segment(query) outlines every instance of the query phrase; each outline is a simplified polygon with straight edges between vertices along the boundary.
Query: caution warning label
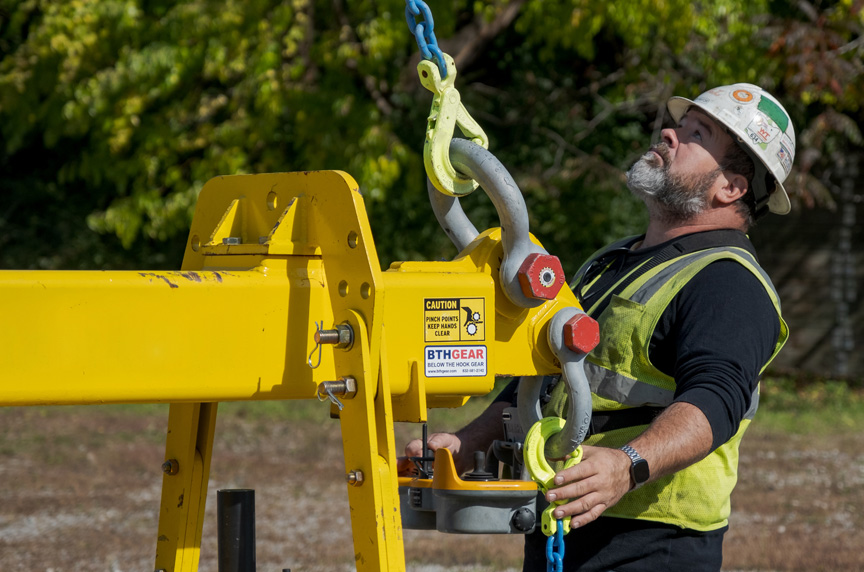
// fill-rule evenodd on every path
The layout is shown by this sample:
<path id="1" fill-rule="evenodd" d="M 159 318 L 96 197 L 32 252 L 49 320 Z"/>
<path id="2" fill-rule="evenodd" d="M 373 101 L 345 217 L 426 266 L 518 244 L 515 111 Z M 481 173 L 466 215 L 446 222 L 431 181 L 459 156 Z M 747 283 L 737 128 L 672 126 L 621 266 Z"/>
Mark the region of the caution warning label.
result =
<path id="1" fill-rule="evenodd" d="M 425 346 L 425 377 L 462 377 L 485 376 L 487 372 L 487 347 L 482 345 L 474 345 L 470 346 Z"/>
<path id="2" fill-rule="evenodd" d="M 424 300 L 424 316 L 425 342 L 435 342 L 485 341 L 485 298 L 429 298 Z"/>

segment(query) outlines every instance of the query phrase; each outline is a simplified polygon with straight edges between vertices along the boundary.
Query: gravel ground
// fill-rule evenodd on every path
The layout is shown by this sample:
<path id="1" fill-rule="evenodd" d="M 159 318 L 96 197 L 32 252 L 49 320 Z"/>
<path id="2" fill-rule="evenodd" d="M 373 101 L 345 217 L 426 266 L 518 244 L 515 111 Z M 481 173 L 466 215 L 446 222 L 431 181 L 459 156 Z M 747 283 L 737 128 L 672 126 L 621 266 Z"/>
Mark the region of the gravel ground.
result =
<path id="1" fill-rule="evenodd" d="M 0 477 L 4 485 L 0 497 L 0 570 L 5 572 L 152 571 L 161 479 L 165 414 L 127 414 L 103 408 L 0 409 Z M 855 435 L 826 437 L 818 440 L 750 432 L 742 450 L 742 477 L 733 499 L 733 515 L 725 549 L 726 569 L 745 572 L 863 570 L 864 561 L 859 548 L 864 544 L 864 446 Z M 215 491 L 222 488 L 255 488 L 256 498 L 258 571 L 266 572 L 354 571 L 349 512 L 344 482 L 338 423 L 323 416 L 319 421 L 272 422 L 225 416 L 219 420 L 203 539 L 200 571 L 216 572 Z M 462 536 L 405 530 L 407 569 L 418 572 L 505 572 L 518 570 L 521 552 L 520 539 L 501 536 Z"/>

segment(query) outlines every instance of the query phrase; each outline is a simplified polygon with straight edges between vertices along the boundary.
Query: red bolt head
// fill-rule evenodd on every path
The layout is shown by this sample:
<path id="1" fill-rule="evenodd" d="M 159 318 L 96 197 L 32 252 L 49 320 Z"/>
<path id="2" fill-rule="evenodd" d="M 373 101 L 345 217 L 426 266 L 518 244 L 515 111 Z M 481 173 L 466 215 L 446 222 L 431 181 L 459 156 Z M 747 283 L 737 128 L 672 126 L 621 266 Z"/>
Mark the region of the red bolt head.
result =
<path id="1" fill-rule="evenodd" d="M 598 344 L 600 339 L 599 332 L 599 324 L 592 318 L 585 314 L 578 314 L 566 322 L 563 327 L 564 332 L 564 344 L 571 350 L 575 352 L 587 353 L 594 349 Z"/>
<path id="2" fill-rule="evenodd" d="M 525 258 L 518 272 L 518 278 L 523 294 L 529 298 L 551 300 L 555 298 L 565 282 L 565 277 L 562 265 L 557 257 L 549 254 L 532 253 Z"/>

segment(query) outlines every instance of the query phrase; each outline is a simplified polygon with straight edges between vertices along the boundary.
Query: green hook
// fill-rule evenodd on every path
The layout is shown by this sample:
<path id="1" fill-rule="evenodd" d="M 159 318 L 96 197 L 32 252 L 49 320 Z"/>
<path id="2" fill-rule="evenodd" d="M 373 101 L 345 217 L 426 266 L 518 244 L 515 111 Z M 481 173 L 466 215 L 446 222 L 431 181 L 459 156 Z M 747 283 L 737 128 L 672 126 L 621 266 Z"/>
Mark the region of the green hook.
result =
<path id="1" fill-rule="evenodd" d="M 433 93 L 432 107 L 427 122 L 426 137 L 424 147 L 424 162 L 429 179 L 438 190 L 447 195 L 457 197 L 468 195 L 479 186 L 474 179 L 462 177 L 451 164 L 449 154 L 450 143 L 457 125 L 465 136 L 478 145 L 488 149 L 488 139 L 484 131 L 468 113 L 461 101 L 460 94 L 454 86 L 456 70 L 453 58 L 447 54 L 443 54 L 447 69 L 447 77 L 442 80 L 437 63 L 426 60 L 421 61 L 417 66 L 421 84 Z"/>

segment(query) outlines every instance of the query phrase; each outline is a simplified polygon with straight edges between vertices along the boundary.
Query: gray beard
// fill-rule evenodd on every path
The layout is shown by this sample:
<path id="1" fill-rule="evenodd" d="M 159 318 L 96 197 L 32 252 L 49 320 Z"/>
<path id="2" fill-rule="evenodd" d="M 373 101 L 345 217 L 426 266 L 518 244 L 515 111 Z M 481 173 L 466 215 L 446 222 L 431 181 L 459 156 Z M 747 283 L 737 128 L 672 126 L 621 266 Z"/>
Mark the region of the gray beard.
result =
<path id="1" fill-rule="evenodd" d="M 673 222 L 687 221 L 708 209 L 707 195 L 717 176 L 722 170 L 718 169 L 699 175 L 694 174 L 686 176 L 674 175 L 669 172 L 670 164 L 667 145 L 661 143 L 651 148 L 663 157 L 663 166 L 659 165 L 656 157 L 650 152 L 641 157 L 626 174 L 627 184 L 632 193 L 650 206 L 655 205 L 659 207 L 658 214 L 668 221 Z"/>

